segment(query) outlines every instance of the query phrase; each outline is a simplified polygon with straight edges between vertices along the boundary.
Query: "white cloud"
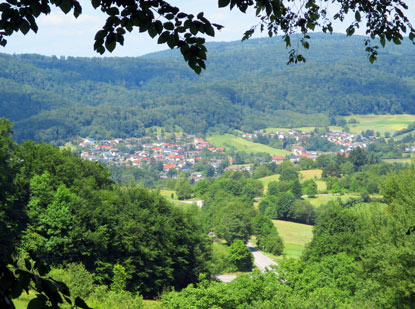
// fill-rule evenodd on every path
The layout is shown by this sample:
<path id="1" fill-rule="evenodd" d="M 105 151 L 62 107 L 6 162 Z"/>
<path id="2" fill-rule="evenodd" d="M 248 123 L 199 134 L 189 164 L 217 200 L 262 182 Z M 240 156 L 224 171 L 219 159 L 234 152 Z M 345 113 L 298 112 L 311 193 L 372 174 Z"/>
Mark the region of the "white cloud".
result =
<path id="1" fill-rule="evenodd" d="M 62 13 L 57 12 L 53 12 L 48 15 L 43 15 L 39 18 L 38 22 L 39 26 L 59 26 L 80 25 L 84 26 L 89 25 L 96 25 L 102 23 L 103 19 L 96 16 L 89 15 L 83 14 L 76 18 L 70 13 L 66 15 Z"/>

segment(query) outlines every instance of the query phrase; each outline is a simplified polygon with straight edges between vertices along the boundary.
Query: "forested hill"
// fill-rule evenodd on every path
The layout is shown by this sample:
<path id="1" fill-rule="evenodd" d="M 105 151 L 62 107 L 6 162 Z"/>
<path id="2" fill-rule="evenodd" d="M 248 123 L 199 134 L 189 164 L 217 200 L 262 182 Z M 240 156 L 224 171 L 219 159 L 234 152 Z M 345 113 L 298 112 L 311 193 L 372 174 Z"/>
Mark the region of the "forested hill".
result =
<path id="1" fill-rule="evenodd" d="M 288 52 L 281 38 L 249 40 L 245 42 L 217 43 L 208 43 L 208 69 L 199 76 L 192 72 L 177 53 L 173 51 L 156 53 L 136 58 L 61 58 L 32 55 L 13 55 L 0 54 L 0 115 L 10 118 L 15 125 L 16 138 L 61 142 L 75 136 L 112 137 L 139 136 L 145 134 L 145 128 L 160 126 L 171 129 L 178 125 L 187 133 L 205 133 L 208 129 L 224 131 L 231 129 L 251 130 L 272 126 L 293 126 L 329 124 L 330 115 L 339 115 L 375 113 L 415 113 L 415 47 L 407 42 L 401 45 L 379 50 L 379 59 L 374 65 L 369 64 L 364 50 L 363 37 L 347 38 L 343 35 L 326 36 L 317 34 L 312 36 L 310 52 L 306 53 L 307 63 L 287 66 Z"/>

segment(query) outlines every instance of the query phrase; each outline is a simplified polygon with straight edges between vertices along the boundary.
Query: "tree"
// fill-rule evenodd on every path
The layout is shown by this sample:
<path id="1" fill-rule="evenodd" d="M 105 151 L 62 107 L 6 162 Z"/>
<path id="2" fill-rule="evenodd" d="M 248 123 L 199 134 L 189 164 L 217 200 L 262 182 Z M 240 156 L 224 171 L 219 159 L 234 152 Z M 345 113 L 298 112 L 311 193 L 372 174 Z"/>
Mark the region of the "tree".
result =
<path id="1" fill-rule="evenodd" d="M 247 39 L 253 35 L 257 29 L 264 31 L 270 36 L 282 34 L 287 48 L 292 46 L 291 37 L 292 33 L 301 33 L 302 37 L 298 43 L 304 49 L 308 49 L 310 37 L 307 33 L 320 29 L 325 33 L 333 33 L 332 19 L 327 15 L 329 6 L 336 9 L 333 19 L 343 22 L 347 14 L 354 14 L 354 19 L 346 29 L 346 34 L 351 37 L 357 28 L 364 27 L 369 38 L 365 40 L 365 49 L 368 53 L 370 62 L 375 62 L 377 55 L 378 45 L 372 45 L 372 40 L 379 39 L 380 44 L 384 47 L 387 41 L 398 45 L 402 42 L 404 34 L 409 33 L 409 38 L 413 43 L 415 39 L 415 29 L 403 12 L 409 8 L 402 0 L 382 1 L 384 0 L 364 1 L 336 0 L 332 4 L 327 0 L 322 1 L 310 0 L 299 8 L 291 1 L 235 0 L 219 0 L 219 7 L 232 9 L 236 7 L 242 12 L 246 12 L 249 7 L 254 7 L 259 23 L 245 32 L 243 40 Z M 189 66 L 198 74 L 205 68 L 206 52 L 205 39 L 199 35 L 215 36 L 215 29 L 220 30 L 223 26 L 211 22 L 205 18 L 203 12 L 196 15 L 186 13 L 164 0 L 144 1 L 112 0 L 91 0 L 92 5 L 95 9 L 99 9 L 108 16 L 105 25 L 97 33 L 95 37 L 94 50 L 101 54 L 107 51 L 112 52 L 118 44 L 123 45 L 126 32 L 130 32 L 136 28 L 141 32 L 145 32 L 160 44 L 166 44 L 171 48 L 178 48 Z M 51 5 L 55 5 L 66 14 L 72 11 L 75 17 L 79 17 L 82 12 L 82 7 L 77 0 L 58 1 L 40 0 L 25 2 L 11 0 L 0 4 L 1 17 L 0 22 L 0 45 L 5 46 L 7 42 L 6 38 L 16 32 L 26 34 L 31 30 L 37 33 L 38 29 L 36 19 L 42 14 L 49 14 L 51 10 Z M 289 63 L 306 62 L 298 47 L 289 49 Z"/>
<path id="2" fill-rule="evenodd" d="M 251 271 L 253 266 L 253 261 L 254 259 L 252 254 L 247 246 L 245 246 L 244 242 L 240 240 L 235 240 L 230 247 L 229 262 L 234 265 L 239 271 Z"/>
<path id="3" fill-rule="evenodd" d="M 231 202 L 223 208 L 217 216 L 215 227 L 215 231 L 219 237 L 225 238 L 228 244 L 232 244 L 236 240 L 241 240 L 245 243 L 247 242 L 252 231 L 251 221 L 252 215 L 251 210 L 241 203 Z"/>

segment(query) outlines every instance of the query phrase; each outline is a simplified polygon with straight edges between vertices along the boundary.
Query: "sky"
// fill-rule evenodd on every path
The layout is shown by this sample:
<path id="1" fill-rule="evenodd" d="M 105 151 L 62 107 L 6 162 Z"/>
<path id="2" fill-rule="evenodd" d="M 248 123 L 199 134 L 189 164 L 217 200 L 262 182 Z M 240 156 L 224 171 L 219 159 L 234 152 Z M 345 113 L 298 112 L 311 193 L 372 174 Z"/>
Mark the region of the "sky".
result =
<path id="1" fill-rule="evenodd" d="M 18 32 L 7 38 L 8 42 L 5 48 L 0 47 L 0 52 L 21 54 L 22 53 L 36 53 L 44 55 L 94 57 L 99 56 L 93 49 L 94 35 L 105 24 L 105 16 L 101 11 L 93 9 L 90 0 L 80 0 L 83 11 L 82 15 L 76 20 L 71 13 L 66 15 L 57 9 L 53 9 L 51 14 L 40 16 L 37 21 L 39 29 L 37 34 L 30 32 L 25 36 Z M 241 39 L 245 31 L 259 22 L 252 8 L 245 14 L 236 9 L 231 11 L 227 8 L 218 9 L 216 0 L 170 0 L 169 2 L 187 13 L 196 13 L 203 11 L 210 21 L 225 26 L 220 32 L 216 31 L 215 38 L 206 37 L 208 41 L 233 41 Z M 129 56 L 134 57 L 157 51 L 167 49 L 167 45 L 158 45 L 155 39 L 151 39 L 147 33 L 139 33 L 137 29 L 126 35 L 124 46 L 117 46 L 113 53 L 106 52 L 103 56 Z M 406 13 L 412 23 L 415 24 L 415 0 L 407 0 L 409 9 Z M 345 24 L 334 24 L 334 32 L 344 32 Z"/>

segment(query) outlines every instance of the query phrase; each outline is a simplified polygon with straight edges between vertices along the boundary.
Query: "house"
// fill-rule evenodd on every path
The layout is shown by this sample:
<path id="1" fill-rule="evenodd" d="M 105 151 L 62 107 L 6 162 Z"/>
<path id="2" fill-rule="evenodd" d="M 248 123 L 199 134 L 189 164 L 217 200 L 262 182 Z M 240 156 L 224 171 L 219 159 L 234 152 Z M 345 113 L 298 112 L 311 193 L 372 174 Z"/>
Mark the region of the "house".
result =
<path id="1" fill-rule="evenodd" d="M 306 149 L 304 147 L 297 145 L 293 145 L 292 147 L 292 151 L 294 155 L 301 155 L 306 153 Z"/>
<path id="2" fill-rule="evenodd" d="M 273 162 L 278 164 L 283 162 L 284 158 L 283 156 L 272 156 L 272 162 Z"/>
<path id="3" fill-rule="evenodd" d="M 178 166 L 175 164 L 164 164 L 163 167 L 163 171 L 166 172 L 173 168 L 175 168 Z"/>

